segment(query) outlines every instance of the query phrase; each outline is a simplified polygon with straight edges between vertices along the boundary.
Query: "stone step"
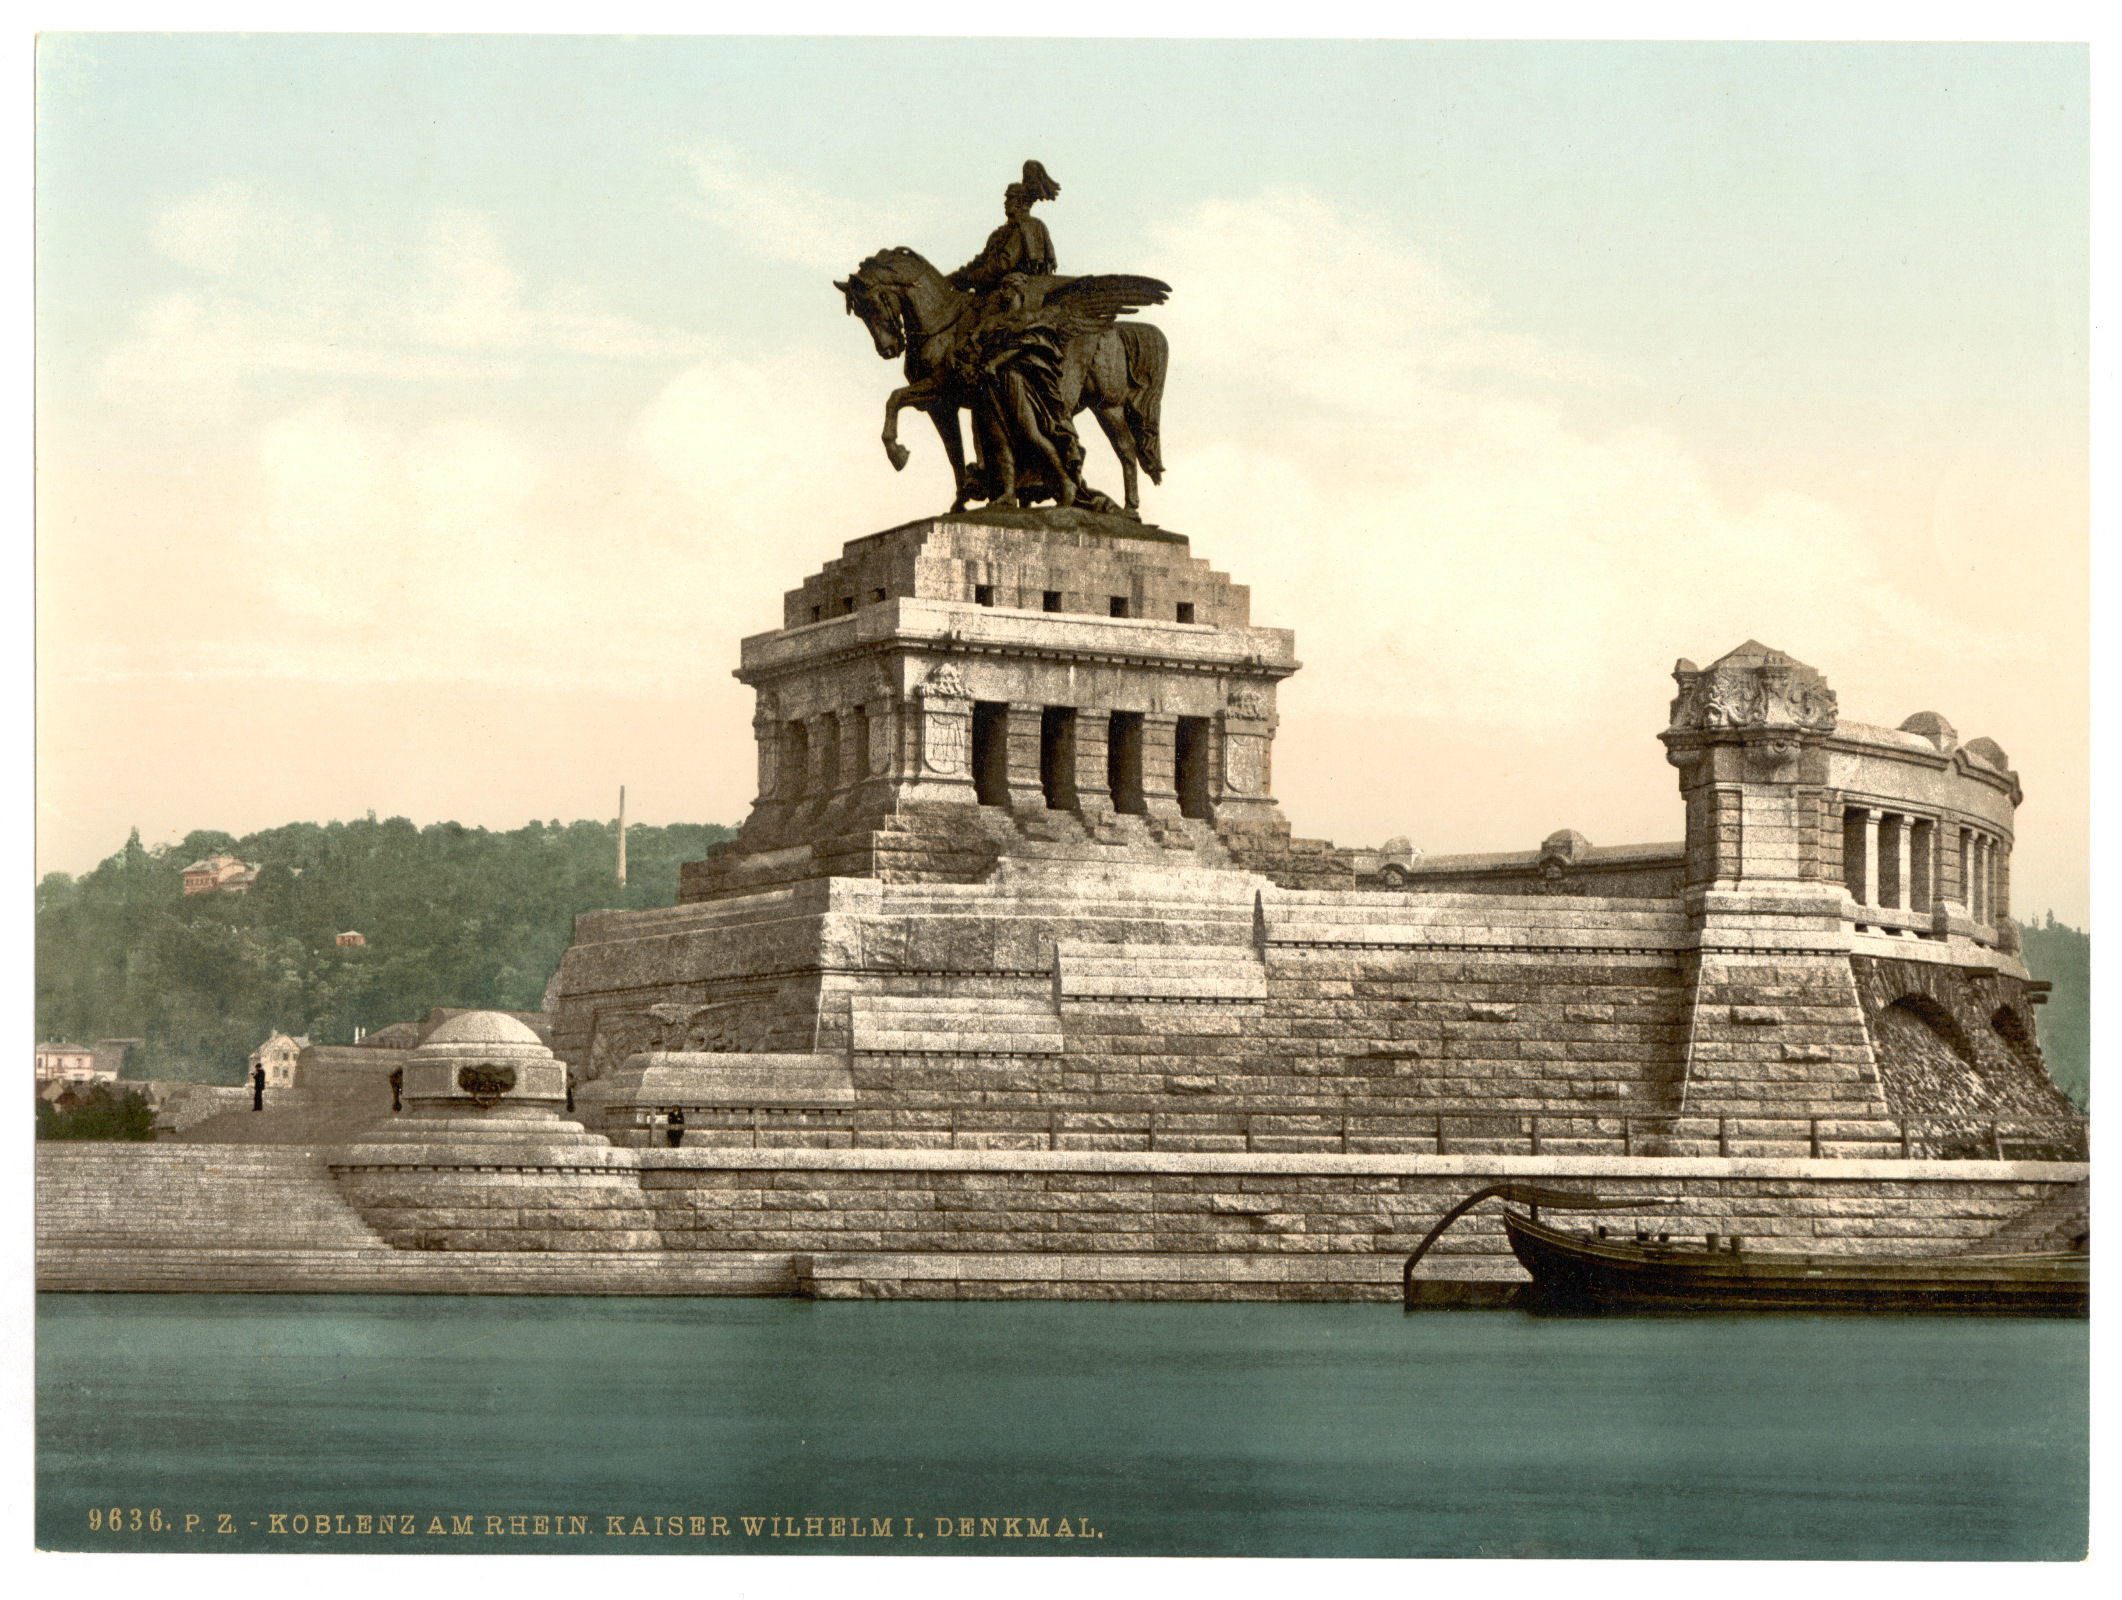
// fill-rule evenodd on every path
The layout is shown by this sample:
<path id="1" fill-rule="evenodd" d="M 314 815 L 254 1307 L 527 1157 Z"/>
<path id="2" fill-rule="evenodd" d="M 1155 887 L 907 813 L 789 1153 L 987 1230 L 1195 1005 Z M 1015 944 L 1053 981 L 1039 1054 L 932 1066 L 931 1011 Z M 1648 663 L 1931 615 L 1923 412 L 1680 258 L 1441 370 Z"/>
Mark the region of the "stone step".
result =
<path id="1" fill-rule="evenodd" d="M 48 1142 L 37 1150 L 36 1227 L 40 1246 L 74 1244 L 159 1246 L 280 1247 L 297 1231 L 306 1245 L 378 1246 L 381 1242 L 344 1200 L 323 1161 L 308 1150 L 156 1144 L 55 1147 Z"/>
<path id="2" fill-rule="evenodd" d="M 2090 1182 L 2088 1178 L 2013 1218 L 1992 1234 L 1968 1247 L 1974 1252 L 2049 1251 L 2082 1248 L 2090 1233 Z"/>
<path id="3" fill-rule="evenodd" d="M 858 1053 L 977 1054 L 1057 1055 L 1062 1051 L 1062 1030 L 1049 1000 L 1010 996 L 955 997 L 854 995 L 850 1003 L 851 1048 Z"/>
<path id="4" fill-rule="evenodd" d="M 1211 1002 L 1265 1001 L 1267 992 L 1265 966 L 1250 946 L 1125 943 L 1107 944 L 1062 940 L 1056 944 L 1057 988 L 1062 1001 L 1099 1001 L 1119 999 L 1192 1000 Z"/>

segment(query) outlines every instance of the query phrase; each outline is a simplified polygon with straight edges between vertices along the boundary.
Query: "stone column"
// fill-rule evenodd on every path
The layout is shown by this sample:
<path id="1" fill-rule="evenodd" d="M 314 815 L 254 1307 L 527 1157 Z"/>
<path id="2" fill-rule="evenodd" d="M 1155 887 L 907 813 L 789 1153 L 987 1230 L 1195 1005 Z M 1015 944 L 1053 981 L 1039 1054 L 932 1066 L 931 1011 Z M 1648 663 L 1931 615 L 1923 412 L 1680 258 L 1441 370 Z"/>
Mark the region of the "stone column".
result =
<path id="1" fill-rule="evenodd" d="M 851 705 L 838 713 L 839 748 L 837 754 L 837 792 L 845 793 L 861 786 L 868 777 L 867 729 L 863 707 Z"/>
<path id="2" fill-rule="evenodd" d="M 1178 718 L 1175 714 L 1148 712 L 1143 715 L 1142 736 L 1142 767 L 1145 814 L 1153 818 L 1177 820 L 1181 815 L 1176 785 L 1176 734 Z"/>
<path id="3" fill-rule="evenodd" d="M 1906 880 L 1908 889 L 1907 899 L 1910 911 L 1922 913 L 1931 911 L 1937 901 L 1935 846 L 1936 825 L 1930 818 L 1911 819 L 1908 831 L 1909 845 L 1909 868 Z"/>
<path id="4" fill-rule="evenodd" d="M 1876 907 L 1879 903 L 1879 857 L 1881 812 L 1872 808 L 1865 808 L 1862 813 L 1860 870 L 1857 880 L 1861 887 L 1861 893 L 1858 897 L 1861 906 Z"/>
<path id="5" fill-rule="evenodd" d="M 1910 835 L 1910 819 L 1897 815 L 1893 821 L 1893 909 L 1898 910 L 1914 910 L 1914 895 L 1910 895 L 1910 847 L 1915 844 Z"/>
<path id="6" fill-rule="evenodd" d="M 786 737 L 785 725 L 774 715 L 767 699 L 763 695 L 752 722 L 757 750 L 757 805 L 764 805 L 779 798 L 781 763 Z"/>
<path id="7" fill-rule="evenodd" d="M 1011 811 L 1042 811 L 1047 807 L 1040 773 L 1043 705 L 1016 701 L 1007 702 L 1003 734 L 1006 749 L 1007 805 Z"/>
<path id="8" fill-rule="evenodd" d="M 1108 766 L 1108 712 L 1101 708 L 1078 708 L 1072 722 L 1072 749 L 1076 811 L 1087 823 L 1113 815 Z"/>
<path id="9" fill-rule="evenodd" d="M 1993 886 L 1991 898 L 1994 924 L 2002 929 L 2010 918 L 2010 846 L 1999 840 L 1993 855 Z"/>
<path id="10" fill-rule="evenodd" d="M 1981 833 L 1973 833 L 1970 840 L 1969 873 L 1972 883 L 1968 907 L 1971 920 L 1979 926 L 1988 922 L 1987 880 L 1988 876 L 1988 841 Z"/>

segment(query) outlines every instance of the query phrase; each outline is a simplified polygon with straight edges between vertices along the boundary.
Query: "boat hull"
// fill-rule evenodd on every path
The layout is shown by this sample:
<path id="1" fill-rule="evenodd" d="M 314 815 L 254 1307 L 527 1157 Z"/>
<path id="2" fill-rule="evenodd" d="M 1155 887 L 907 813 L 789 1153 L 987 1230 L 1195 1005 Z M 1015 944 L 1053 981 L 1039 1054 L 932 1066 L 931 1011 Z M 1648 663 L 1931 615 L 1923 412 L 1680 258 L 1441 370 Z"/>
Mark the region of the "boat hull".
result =
<path id="1" fill-rule="evenodd" d="M 2006 1315 L 2087 1316 L 2089 1306 L 2089 1256 L 2083 1254 L 1994 1256 L 1844 1257 L 1778 1252 L 1739 1253 L 1601 1239 L 1557 1230 L 1508 1212 L 1503 1219 L 1513 1252 L 1532 1277 L 1531 1304 L 1547 1310 L 1765 1310 Z"/>

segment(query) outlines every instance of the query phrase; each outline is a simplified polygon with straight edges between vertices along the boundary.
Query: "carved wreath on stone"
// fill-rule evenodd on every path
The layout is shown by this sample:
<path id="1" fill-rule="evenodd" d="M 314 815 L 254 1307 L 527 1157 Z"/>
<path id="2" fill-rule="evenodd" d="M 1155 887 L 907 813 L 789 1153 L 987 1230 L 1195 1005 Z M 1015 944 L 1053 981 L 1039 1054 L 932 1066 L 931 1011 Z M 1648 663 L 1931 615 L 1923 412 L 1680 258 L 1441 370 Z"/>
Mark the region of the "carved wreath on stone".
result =
<path id="1" fill-rule="evenodd" d="M 1264 694 L 1257 687 L 1245 686 L 1232 690 L 1228 697 L 1228 708 L 1240 717 L 1259 718 L 1266 714 L 1266 702 Z"/>
<path id="2" fill-rule="evenodd" d="M 460 1066 L 456 1076 L 457 1088 L 482 1108 L 490 1108 L 517 1084 L 517 1076 L 514 1067 L 485 1064 Z"/>

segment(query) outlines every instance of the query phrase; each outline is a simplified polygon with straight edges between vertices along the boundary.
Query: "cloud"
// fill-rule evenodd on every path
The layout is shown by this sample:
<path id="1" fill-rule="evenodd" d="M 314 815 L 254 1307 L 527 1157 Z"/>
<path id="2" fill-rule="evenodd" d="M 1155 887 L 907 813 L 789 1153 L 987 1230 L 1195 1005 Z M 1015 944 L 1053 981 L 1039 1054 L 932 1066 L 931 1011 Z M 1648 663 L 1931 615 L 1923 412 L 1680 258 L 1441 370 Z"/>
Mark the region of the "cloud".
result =
<path id="1" fill-rule="evenodd" d="M 1277 392 L 1343 408 L 1426 404 L 1437 385 L 1490 373 L 1548 381 L 1613 383 L 1623 376 L 1613 365 L 1494 325 L 1490 305 L 1377 218 L 1344 213 L 1304 190 L 1280 190 L 1248 200 L 1211 200 L 1155 230 L 1150 271 L 1184 288 L 1160 316 L 1188 344 L 1189 358 L 1222 379 L 1272 387 Z"/>
<path id="2" fill-rule="evenodd" d="M 843 273 L 878 248 L 918 236 L 939 211 L 934 202 L 911 196 L 859 201 L 818 190 L 723 148 L 696 150 L 684 157 L 699 183 L 704 216 L 738 236 L 755 254 L 809 268 Z"/>
<path id="3" fill-rule="evenodd" d="M 1252 581 L 1261 622 L 1296 626 L 1307 667 L 1294 703 L 1316 692 L 1393 717 L 1521 729 L 1600 725 L 1658 699 L 1673 656 L 1711 657 L 1755 634 L 1839 674 L 1892 667 L 1951 633 L 1950 622 L 1897 583 L 1869 529 L 1842 507 L 1788 486 L 1733 504 L 1716 487 L 1712 466 L 1676 434 L 1643 425 L 1585 426 L 1587 390 L 1616 376 L 1600 361 L 1511 331 L 1501 313 L 1414 246 L 1299 191 L 1206 203 L 1161 229 L 1156 270 L 1187 289 L 1157 314 L 1172 337 L 1174 374 L 1195 407 L 1167 407 L 1168 477 L 1150 512 Z M 1978 659 L 2001 642 L 1977 637 L 1968 647 Z"/>
<path id="4" fill-rule="evenodd" d="M 101 368 L 105 394 L 179 420 L 224 420 L 260 378 L 287 374 L 445 384 L 520 379 L 530 359 L 564 354 L 624 361 L 685 359 L 705 351 L 709 341 L 697 332 L 648 326 L 600 307 L 587 287 L 569 282 L 534 283 L 516 266 L 487 216 L 464 210 L 430 210 L 409 237 L 345 233 L 322 213 L 232 185 L 172 201 L 155 211 L 147 232 L 155 250 L 192 280 L 140 306 L 130 334 L 108 352 Z"/>

